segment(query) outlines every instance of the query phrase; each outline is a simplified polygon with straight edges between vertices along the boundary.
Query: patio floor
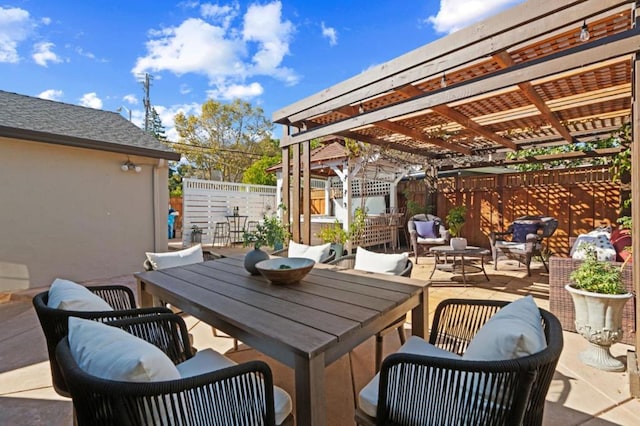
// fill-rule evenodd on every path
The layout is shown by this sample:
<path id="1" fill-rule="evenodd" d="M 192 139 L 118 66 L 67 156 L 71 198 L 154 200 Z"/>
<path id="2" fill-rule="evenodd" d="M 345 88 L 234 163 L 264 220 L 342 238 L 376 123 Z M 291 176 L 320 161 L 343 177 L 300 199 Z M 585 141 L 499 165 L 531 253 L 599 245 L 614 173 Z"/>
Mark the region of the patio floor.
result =
<path id="1" fill-rule="evenodd" d="M 0 303 L 0 323 L 4 324 L 0 332 L 0 425 L 72 425 L 72 409 L 70 400 L 57 395 L 52 388 L 45 341 L 30 300 L 35 291 L 15 294 Z M 565 332 L 564 349 L 547 398 L 544 425 L 637 425 L 640 421 L 640 400 L 630 398 L 627 373 L 607 373 L 582 365 L 577 359 L 577 353 L 585 348 L 586 341 L 578 334 Z M 525 268 L 512 261 L 500 261 L 500 271 L 494 271 L 492 264 L 486 267 L 491 281 L 487 282 L 481 274 L 469 275 L 467 286 L 447 272 L 436 272 L 429 294 L 429 307 L 431 314 L 440 300 L 453 297 L 513 300 L 531 293 L 540 307 L 548 309 L 548 277 L 541 264 L 534 264 L 532 277 L 527 277 Z M 355 349 L 351 357 L 345 356 L 326 368 L 328 426 L 353 425 L 354 395 L 374 374 L 373 365 L 374 343 L 372 338 Z M 238 352 L 232 351 L 232 339 L 225 337 L 213 337 L 210 326 L 192 317 L 185 317 L 197 348 L 213 347 L 239 362 L 251 359 L 267 360 L 273 370 L 276 383 L 293 394 L 293 370 L 241 344 Z M 414 265 L 412 277 L 427 280 L 433 266 L 431 258 L 419 258 L 419 265 Z M 392 333 L 385 337 L 385 352 L 389 353 L 398 348 L 400 343 L 396 334 Z M 95 280 L 92 284 L 115 282 L 135 286 L 134 277 L 127 276 L 106 280 Z M 612 348 L 613 355 L 626 362 L 627 345 L 617 344 Z"/>

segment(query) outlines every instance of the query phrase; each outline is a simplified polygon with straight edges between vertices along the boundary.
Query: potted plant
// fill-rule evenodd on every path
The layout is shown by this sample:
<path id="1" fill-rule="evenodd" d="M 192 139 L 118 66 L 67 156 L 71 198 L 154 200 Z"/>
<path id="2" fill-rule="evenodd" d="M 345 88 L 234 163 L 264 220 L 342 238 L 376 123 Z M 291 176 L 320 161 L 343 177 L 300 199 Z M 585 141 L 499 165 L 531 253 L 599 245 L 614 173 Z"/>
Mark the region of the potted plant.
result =
<path id="1" fill-rule="evenodd" d="M 452 236 L 450 243 L 453 250 L 462 250 L 466 248 L 467 244 L 466 238 L 461 238 L 461 230 L 466 220 L 467 209 L 466 206 L 456 206 L 450 209 L 446 217 L 446 221 L 450 235 Z"/>
<path id="2" fill-rule="evenodd" d="M 264 215 L 262 223 L 257 224 L 256 231 L 243 233 L 243 242 L 245 247 L 249 245 L 253 244 L 254 250 L 249 251 L 245 257 L 244 263 L 245 269 L 255 276 L 260 272 L 255 268 L 255 264 L 259 261 L 269 259 L 269 255 L 260 249 L 263 246 L 269 246 L 280 250 L 289 238 L 289 232 L 286 226 L 285 226 L 276 215 L 268 216 Z"/>
<path id="3" fill-rule="evenodd" d="M 622 338 L 623 331 L 621 326 L 623 306 L 632 296 L 624 287 L 622 279 L 622 271 L 626 265 L 626 260 L 620 268 L 608 261 L 598 261 L 595 245 L 588 243 L 582 243 L 579 248 L 585 252 L 585 259 L 581 265 L 570 274 L 570 280 L 574 283 L 564 286 L 572 298 L 575 310 L 575 324 L 577 330 L 590 344 L 588 349 L 579 354 L 579 359 L 586 364 L 605 371 L 623 371 L 625 367 L 623 363 L 613 357 L 610 352 L 610 346 Z"/>
<path id="4" fill-rule="evenodd" d="M 316 236 L 320 238 L 324 244 L 330 243 L 333 250 L 334 250 L 336 259 L 341 257 L 344 252 L 344 246 L 349 236 L 347 232 L 344 229 L 341 223 L 336 219 L 334 223 L 328 226 L 324 226 L 321 230 Z"/>

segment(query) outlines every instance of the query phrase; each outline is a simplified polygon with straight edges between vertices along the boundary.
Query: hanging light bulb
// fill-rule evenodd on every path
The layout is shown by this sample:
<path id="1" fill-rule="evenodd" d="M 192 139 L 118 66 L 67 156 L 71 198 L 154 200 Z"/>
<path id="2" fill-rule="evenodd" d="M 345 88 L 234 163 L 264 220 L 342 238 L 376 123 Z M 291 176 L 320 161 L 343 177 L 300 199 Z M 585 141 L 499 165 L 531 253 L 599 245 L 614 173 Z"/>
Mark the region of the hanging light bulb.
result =
<path id="1" fill-rule="evenodd" d="M 581 29 L 579 37 L 579 39 L 581 42 L 585 42 L 589 40 L 590 38 L 590 33 L 588 27 L 586 23 L 586 20 L 584 20 Z"/>
<path id="2" fill-rule="evenodd" d="M 446 88 L 447 86 L 446 76 L 444 71 L 440 81 L 441 88 Z"/>
<path id="3" fill-rule="evenodd" d="M 364 113 L 365 110 L 363 105 L 362 102 L 359 105 L 358 110 L 360 114 Z"/>

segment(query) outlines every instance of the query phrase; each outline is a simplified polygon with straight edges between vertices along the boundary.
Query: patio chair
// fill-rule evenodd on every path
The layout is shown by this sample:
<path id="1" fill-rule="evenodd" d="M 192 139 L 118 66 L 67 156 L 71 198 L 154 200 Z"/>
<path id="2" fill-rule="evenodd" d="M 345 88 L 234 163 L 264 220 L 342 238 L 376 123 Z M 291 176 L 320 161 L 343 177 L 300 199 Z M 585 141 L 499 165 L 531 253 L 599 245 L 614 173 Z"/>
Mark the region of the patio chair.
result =
<path id="1" fill-rule="evenodd" d="M 49 291 L 37 294 L 32 301 L 45 337 L 49 358 L 53 386 L 55 391 L 62 396 L 69 397 L 70 395 L 66 384 L 61 374 L 56 358 L 55 348 L 58 342 L 68 334 L 68 317 L 76 317 L 94 320 L 102 322 L 123 318 L 133 318 L 148 315 L 154 315 L 171 312 L 170 309 L 157 307 L 153 308 L 136 308 L 133 290 L 125 286 L 112 285 L 104 286 L 85 287 L 91 292 L 106 301 L 114 310 L 90 311 L 67 310 L 48 307 L 49 297 Z"/>
<path id="2" fill-rule="evenodd" d="M 166 425 L 224 424 L 243 425 L 272 425 L 293 423 L 291 398 L 285 391 L 273 385 L 272 373 L 268 365 L 260 360 L 239 364 L 211 349 L 195 352 L 189 342 L 185 321 L 174 313 L 152 317 L 115 321 L 108 323 L 136 337 L 130 339 L 120 330 L 112 330 L 105 325 L 99 334 L 105 341 L 120 342 L 125 348 L 113 350 L 113 360 L 108 359 L 111 354 L 84 349 L 92 346 L 91 329 L 82 330 L 76 325 L 73 345 L 84 347 L 81 358 L 77 360 L 72 353 L 69 337 L 61 340 L 56 349 L 57 359 L 70 390 L 79 425 L 143 424 Z M 141 367 L 130 368 L 119 360 L 120 350 L 144 363 L 144 368 L 161 378 L 144 382 L 123 380 L 123 375 L 136 373 Z M 100 377 L 90 370 L 91 366 L 107 362 L 110 371 L 100 370 Z M 160 349 L 164 355 L 150 352 L 148 342 Z"/>
<path id="3" fill-rule="evenodd" d="M 543 254 L 544 241 L 553 235 L 558 226 L 558 220 L 552 217 L 544 216 L 525 216 L 515 219 L 504 232 L 490 232 L 489 239 L 494 266 L 494 270 L 497 270 L 498 262 L 500 256 L 517 259 L 520 263 L 524 263 L 527 268 L 527 274 L 531 277 L 531 271 L 530 266 L 533 256 L 540 256 L 542 260 L 544 268 L 548 272 L 548 267 L 546 259 L 547 256 Z"/>
<path id="4" fill-rule="evenodd" d="M 505 301 L 449 299 L 440 303 L 436 309 L 428 343 L 417 337 L 412 337 L 404 348 L 385 359 L 380 372 L 361 392 L 355 418 L 357 425 L 479 424 L 528 425 L 542 425 L 545 400 L 563 346 L 563 336 L 559 320 L 545 309 L 538 309 L 542 320 L 542 331 L 546 345 L 542 350 L 513 359 L 491 360 L 465 359 L 464 355 L 473 339 L 492 316 L 509 303 Z M 511 329 L 500 324 L 501 329 Z"/>
<path id="5" fill-rule="evenodd" d="M 404 324 L 406 320 L 406 314 L 387 326 L 381 331 L 376 334 L 375 361 L 375 366 L 376 372 L 379 371 L 382 362 L 383 344 L 383 339 L 385 335 L 394 330 L 397 330 L 400 341 L 403 345 L 406 341 L 406 336 L 404 330 Z M 352 255 L 347 255 L 328 263 L 334 265 L 345 268 L 351 269 L 355 269 L 356 258 L 357 254 L 350 254 Z M 407 258 L 406 265 L 402 271 L 395 275 L 410 277 L 413 266 L 413 264 L 410 259 Z M 378 255 L 393 256 L 398 256 L 396 255 L 386 255 L 381 253 Z"/>
<path id="6" fill-rule="evenodd" d="M 444 221 L 436 216 L 429 214 L 418 214 L 411 217 L 407 222 L 407 226 L 409 233 L 411 249 L 415 252 L 415 263 L 418 264 L 418 257 L 423 252 L 428 253 L 428 249 L 432 246 L 437 245 L 444 245 L 449 244 L 450 235 L 446 228 Z"/>

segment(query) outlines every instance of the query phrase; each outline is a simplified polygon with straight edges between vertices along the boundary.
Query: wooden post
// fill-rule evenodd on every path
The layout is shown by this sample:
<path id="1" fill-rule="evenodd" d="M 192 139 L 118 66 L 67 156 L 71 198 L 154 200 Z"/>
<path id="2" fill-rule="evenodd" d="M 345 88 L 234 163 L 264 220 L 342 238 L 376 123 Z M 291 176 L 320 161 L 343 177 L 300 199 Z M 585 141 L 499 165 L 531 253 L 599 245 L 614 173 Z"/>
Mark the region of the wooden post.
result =
<path id="1" fill-rule="evenodd" d="M 285 145 L 282 149 L 282 190 L 281 197 L 282 203 L 286 208 L 286 214 L 283 214 L 281 219 L 284 225 L 288 226 L 291 231 L 290 220 L 291 208 L 290 189 L 290 147 Z M 287 141 L 289 137 L 288 133 L 289 127 L 284 125 L 283 130 L 283 142 Z M 275 206 L 276 208 L 280 206 Z"/>
<path id="2" fill-rule="evenodd" d="M 302 186 L 303 194 L 302 198 L 303 202 L 303 222 L 301 228 L 301 240 L 304 244 L 311 245 L 311 179 L 310 156 L 311 152 L 310 141 L 306 141 L 301 144 L 303 149 L 302 157 L 303 179 L 303 184 Z"/>
<path id="3" fill-rule="evenodd" d="M 640 307 L 640 197 L 640 109 L 639 103 L 640 97 L 640 53 L 635 53 L 633 61 L 632 94 L 632 151 L 631 159 L 632 166 L 631 177 L 631 191 L 633 203 L 631 207 L 632 217 L 635 223 L 632 227 L 632 237 L 633 257 L 632 274 L 634 286 L 636 309 L 636 332 L 635 351 L 628 351 L 627 367 L 629 376 L 630 394 L 636 398 L 640 398 L 640 369 L 638 363 L 638 351 L 640 347 Z"/>
<path id="4" fill-rule="evenodd" d="M 293 241 L 300 242 L 300 191 L 301 181 L 300 152 L 300 144 L 296 144 L 292 146 L 292 198 L 291 203 L 292 227 L 291 232 Z"/>

